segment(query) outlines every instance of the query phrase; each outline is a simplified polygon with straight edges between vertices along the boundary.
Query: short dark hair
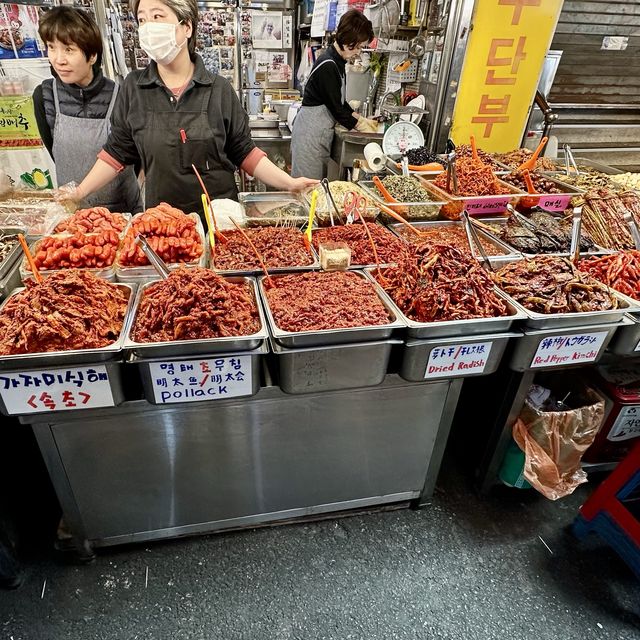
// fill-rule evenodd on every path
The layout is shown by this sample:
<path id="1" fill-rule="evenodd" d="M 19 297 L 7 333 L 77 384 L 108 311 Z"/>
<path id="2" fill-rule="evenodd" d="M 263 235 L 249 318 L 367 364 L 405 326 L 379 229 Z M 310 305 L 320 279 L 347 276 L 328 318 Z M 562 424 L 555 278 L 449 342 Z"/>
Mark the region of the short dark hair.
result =
<path id="1" fill-rule="evenodd" d="M 159 1 L 172 11 L 177 17 L 180 22 L 190 22 L 192 27 L 192 33 L 188 40 L 187 46 L 191 58 L 195 59 L 195 54 L 197 35 L 197 27 L 199 19 L 199 12 L 197 0 L 161 0 Z M 137 14 L 140 0 L 134 0 L 133 5 L 133 12 L 137 20 Z"/>
<path id="2" fill-rule="evenodd" d="M 335 40 L 340 47 L 353 46 L 363 42 L 369 42 L 375 38 L 371 21 L 367 18 L 358 9 L 351 9 L 344 14 L 340 20 L 335 36 Z"/>
<path id="3" fill-rule="evenodd" d="M 97 24 L 91 14 L 82 10 L 66 6 L 58 6 L 46 12 L 39 22 L 39 35 L 45 44 L 57 40 L 67 45 L 74 44 L 80 48 L 88 61 L 93 55 L 97 56 L 94 68 L 99 68 L 102 62 L 103 48 L 103 41 Z"/>

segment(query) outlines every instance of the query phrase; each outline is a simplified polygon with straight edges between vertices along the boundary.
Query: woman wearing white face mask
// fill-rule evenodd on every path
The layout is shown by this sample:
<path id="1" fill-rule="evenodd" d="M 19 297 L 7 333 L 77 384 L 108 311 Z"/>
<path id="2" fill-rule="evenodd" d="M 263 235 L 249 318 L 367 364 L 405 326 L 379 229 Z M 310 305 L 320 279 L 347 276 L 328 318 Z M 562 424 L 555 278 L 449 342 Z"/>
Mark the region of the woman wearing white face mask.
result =
<path id="1" fill-rule="evenodd" d="M 304 178 L 293 178 L 275 166 L 251 140 L 247 115 L 228 81 L 206 70 L 201 58 L 195 52 L 195 36 L 198 17 L 197 0 L 134 0 L 133 7 L 139 23 L 140 44 L 152 60 L 147 69 L 130 73 L 125 80 L 112 117 L 112 131 L 94 166 L 72 196 L 79 200 L 108 183 L 126 166 L 140 161 L 145 174 L 145 208 L 165 201 L 185 211 L 201 211 L 200 187 L 192 169 L 194 164 L 202 176 L 211 197 L 237 198 L 234 170 L 239 167 L 271 186 L 283 190 L 301 190 L 315 182 Z"/>

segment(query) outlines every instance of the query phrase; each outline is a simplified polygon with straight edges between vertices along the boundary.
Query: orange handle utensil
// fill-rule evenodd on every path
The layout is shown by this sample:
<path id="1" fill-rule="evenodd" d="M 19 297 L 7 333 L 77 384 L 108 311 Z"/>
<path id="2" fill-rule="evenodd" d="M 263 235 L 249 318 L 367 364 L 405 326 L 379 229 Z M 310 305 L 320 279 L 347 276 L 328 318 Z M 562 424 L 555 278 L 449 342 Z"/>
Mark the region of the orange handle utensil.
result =
<path id="1" fill-rule="evenodd" d="M 385 205 L 381 203 L 376 203 L 377 207 L 391 217 L 407 226 L 415 234 L 420 237 L 422 236 L 422 232 L 415 228 L 413 225 L 400 215 Z"/>
<path id="2" fill-rule="evenodd" d="M 374 176 L 373 181 L 375 185 L 383 196 L 386 202 L 396 205 L 398 204 L 398 200 L 393 197 L 388 191 L 378 176 Z M 404 213 L 405 215 L 408 211 L 408 207 L 404 206 L 395 206 L 392 208 L 400 214 Z"/>
<path id="3" fill-rule="evenodd" d="M 523 172 L 523 177 L 529 194 L 535 194 L 536 190 L 531 178 L 529 170 L 525 169 Z M 532 208 L 536 206 L 539 202 L 539 198 L 521 198 L 521 205 L 527 208 Z"/>
<path id="4" fill-rule="evenodd" d="M 36 265 L 23 234 L 19 233 L 18 238 L 31 270 L 37 283 L 42 283 L 43 279 Z"/>
<path id="5" fill-rule="evenodd" d="M 474 160 L 479 160 L 478 152 L 475 137 L 476 136 L 472 135 L 470 137 L 470 142 L 472 150 L 472 155 Z"/>
<path id="6" fill-rule="evenodd" d="M 420 172 L 440 172 L 444 171 L 444 166 L 436 162 L 423 165 L 408 165 L 408 169 L 411 171 Z M 401 163 L 396 163 L 396 168 L 401 169 L 402 167 Z"/>
<path id="7" fill-rule="evenodd" d="M 530 171 L 534 169 L 538 158 L 544 147 L 548 141 L 548 137 L 546 136 L 541 139 L 540 143 L 535 151 L 532 156 L 518 167 L 515 171 L 517 173 L 524 171 L 526 169 L 530 170 Z"/>

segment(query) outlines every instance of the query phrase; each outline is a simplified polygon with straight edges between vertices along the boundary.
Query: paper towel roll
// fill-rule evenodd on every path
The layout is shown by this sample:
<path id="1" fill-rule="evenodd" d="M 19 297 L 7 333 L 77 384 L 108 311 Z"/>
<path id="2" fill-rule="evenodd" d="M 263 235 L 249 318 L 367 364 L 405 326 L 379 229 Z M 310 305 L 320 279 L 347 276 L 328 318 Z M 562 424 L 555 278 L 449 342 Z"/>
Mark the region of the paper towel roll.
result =
<path id="1" fill-rule="evenodd" d="M 385 155 L 379 144 L 375 143 L 369 143 L 364 148 L 364 155 L 368 165 L 372 171 L 378 171 L 385 165 Z"/>

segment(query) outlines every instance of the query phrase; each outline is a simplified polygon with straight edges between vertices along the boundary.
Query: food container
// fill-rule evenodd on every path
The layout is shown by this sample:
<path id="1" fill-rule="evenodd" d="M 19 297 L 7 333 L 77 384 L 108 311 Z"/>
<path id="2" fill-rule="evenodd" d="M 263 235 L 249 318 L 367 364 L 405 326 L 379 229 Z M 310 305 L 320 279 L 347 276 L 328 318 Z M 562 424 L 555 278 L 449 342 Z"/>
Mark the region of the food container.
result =
<path id="1" fill-rule="evenodd" d="M 331 192 L 337 208 L 339 216 L 337 215 L 330 200 L 325 202 L 326 197 L 324 190 L 320 184 L 315 187 L 306 191 L 303 196 L 308 206 L 310 205 L 311 195 L 315 188 L 318 192 L 318 197 L 317 206 L 315 214 L 315 220 L 318 226 L 327 226 L 331 224 L 331 213 L 333 216 L 335 224 L 346 223 L 346 216 L 344 212 L 344 200 L 347 193 L 354 192 L 358 195 L 366 197 L 367 203 L 365 209 L 364 217 L 367 221 L 371 222 L 375 220 L 379 214 L 379 209 L 377 206 L 378 199 L 373 197 L 366 191 L 356 183 L 348 183 L 344 181 L 333 181 L 329 183 Z M 336 182 L 340 184 L 336 186 Z"/>
<path id="2" fill-rule="evenodd" d="M 512 326 L 514 322 L 524 320 L 528 317 L 519 306 L 508 296 L 497 288 L 493 288 L 497 295 L 504 300 L 510 313 L 508 316 L 462 320 L 442 321 L 423 323 L 412 320 L 407 317 L 386 292 L 395 312 L 402 320 L 407 328 L 407 337 L 424 339 L 463 336 L 471 336 L 508 331 Z M 384 290 L 375 279 L 372 269 L 368 269 L 364 272 L 377 286 Z"/>
<path id="3" fill-rule="evenodd" d="M 137 365 L 142 382 L 144 397 L 150 404 L 159 405 L 168 404 L 167 400 L 156 397 L 151 367 L 153 363 L 173 364 L 176 368 L 185 363 L 194 363 L 184 358 L 185 354 L 179 358 L 155 357 L 148 357 L 140 358 L 131 353 L 127 362 Z M 238 352 L 233 351 L 209 352 L 212 358 L 223 358 L 246 357 L 250 358 L 251 383 L 246 393 L 234 395 L 230 398 L 247 397 L 255 395 L 261 389 L 261 367 L 265 354 L 269 353 L 268 342 L 265 338 L 258 342 L 258 346 L 250 350 Z M 205 401 L 225 401 L 224 397 L 218 396 L 205 396 L 185 398 L 184 402 Z M 197 355 L 201 359 L 206 357 L 208 353 L 201 353 Z M 170 403 L 176 403 L 173 398 Z M 179 390 L 184 392 L 184 388 Z"/>
<path id="4" fill-rule="evenodd" d="M 383 195 L 379 191 L 373 181 L 366 180 L 357 182 L 370 195 L 372 199 L 382 203 L 409 221 L 419 221 L 432 220 L 438 217 L 441 208 L 447 201 L 434 195 L 429 201 L 423 202 L 404 202 L 396 201 L 396 203 L 386 202 Z M 382 211 L 379 216 L 386 222 L 395 222 L 396 220 L 391 216 Z"/>
<path id="5" fill-rule="evenodd" d="M 258 348 L 261 342 L 268 338 L 268 332 L 263 309 L 260 303 L 255 278 L 229 277 L 227 281 L 238 284 L 249 284 L 258 310 L 260 325 L 258 333 L 246 336 L 215 338 L 192 340 L 178 340 L 174 341 L 141 343 L 134 340 L 132 334 L 139 306 L 146 290 L 153 282 L 146 283 L 140 286 L 136 295 L 126 328 L 124 341 L 122 347 L 125 352 L 131 354 L 137 358 L 174 358 L 194 355 L 212 354 L 222 352 L 235 352 L 248 351 Z"/>
<path id="6" fill-rule="evenodd" d="M 271 338 L 271 349 L 278 363 L 280 388 L 286 393 L 293 394 L 313 393 L 376 386 L 382 382 L 386 374 L 393 345 L 403 344 L 401 340 L 390 339 L 379 341 L 350 343 L 338 345 L 300 348 L 286 348 Z"/>
<path id="7" fill-rule="evenodd" d="M 629 298 L 611 289 L 612 294 L 618 301 L 619 305 L 618 309 L 598 311 L 544 314 L 529 310 L 515 300 L 511 299 L 514 306 L 526 314 L 524 326 L 534 329 L 551 329 L 589 325 L 615 323 L 620 323 L 625 315 L 632 312 L 640 313 L 640 303 L 636 303 Z M 498 268 L 515 261 L 502 261 L 494 264 Z"/>
<path id="8" fill-rule="evenodd" d="M 119 260 L 119 255 L 117 255 L 115 265 L 116 281 L 121 282 L 135 284 L 144 284 L 152 281 L 158 279 L 158 273 L 154 267 L 150 265 L 127 267 L 120 265 Z M 172 270 L 182 266 L 191 267 L 206 267 L 208 263 L 209 249 L 209 244 L 205 237 L 204 230 L 200 216 L 196 213 L 190 213 L 189 216 L 195 218 L 196 222 L 196 227 L 203 249 L 201 257 L 197 260 L 185 263 L 168 263 L 167 267 Z"/>
<path id="9" fill-rule="evenodd" d="M 94 365 L 104 367 L 107 373 L 109 386 L 113 403 L 105 406 L 118 406 L 126 400 L 122 372 L 122 363 L 110 361 L 100 363 L 87 361 L 79 364 L 86 366 Z M 35 361 L 29 367 L 25 366 L 18 369 L 12 368 L 8 370 L 2 369 L 2 375 L 6 376 L 12 374 L 21 376 L 30 375 L 36 375 L 45 369 L 47 373 L 56 375 L 58 368 L 63 370 L 73 363 L 58 363 L 54 366 Z M 54 408 L 41 411 L 31 411 L 27 414 L 31 417 L 44 414 L 49 415 L 54 413 L 82 410 L 82 407 L 76 406 L 63 407 L 59 404 Z M 24 412 L 14 411 L 7 407 L 3 398 L 0 394 L 0 413 L 6 416 L 13 415 L 28 415 Z M 82 391 L 82 387 L 76 387 L 73 382 L 69 384 L 73 390 Z M 42 392 L 42 387 L 34 387 L 34 391 Z M 92 407 L 85 410 L 96 409 Z"/>
<path id="10" fill-rule="evenodd" d="M 585 191 L 565 183 L 558 179 L 549 175 L 544 175 L 545 179 L 553 184 L 561 193 L 548 193 L 544 191 L 537 191 L 533 194 L 528 194 L 520 199 L 518 207 L 522 209 L 530 209 L 534 207 L 538 207 L 549 212 L 562 212 L 571 206 L 571 200 Z M 502 176 L 502 180 L 508 184 L 523 191 L 526 190 L 508 181 L 509 175 Z"/>
<path id="11" fill-rule="evenodd" d="M 134 286 L 127 284 L 118 284 L 117 286 L 124 290 L 128 297 L 128 302 L 124 317 L 123 326 L 119 338 L 113 343 L 102 348 L 73 350 L 67 351 L 47 352 L 12 355 L 4 355 L 0 357 L 0 370 L 7 371 L 14 371 L 20 369 L 32 369 L 38 367 L 52 367 L 76 364 L 84 364 L 101 363 L 118 359 L 120 357 L 126 329 L 134 298 Z M 24 290 L 24 288 L 17 288 L 10 295 L 14 295 Z M 0 305 L 0 312 L 11 297 L 11 296 Z"/>
<path id="12" fill-rule="evenodd" d="M 447 193 L 433 184 L 434 176 L 427 179 L 423 177 L 419 178 L 425 187 L 434 194 L 434 199 L 445 203 L 440 210 L 440 215 L 451 219 L 455 215 L 459 216 L 464 209 L 471 215 L 485 216 L 502 214 L 506 211 L 509 204 L 516 206 L 524 192 L 498 179 L 498 182 L 509 191 L 505 194 L 501 194 L 478 196 L 454 196 Z"/>
<path id="13" fill-rule="evenodd" d="M 624 173 L 624 171 L 599 162 L 594 161 L 588 158 L 579 157 L 575 157 L 578 168 L 581 172 L 588 171 L 596 171 L 600 173 L 612 175 Z M 564 159 L 556 159 L 555 162 L 558 173 L 566 175 L 565 164 Z M 562 179 L 561 175 L 555 176 L 553 177 L 558 177 L 558 179 Z"/>
<path id="14" fill-rule="evenodd" d="M 96 276 L 109 282 L 116 282 L 116 271 L 115 262 L 108 267 L 100 268 L 80 268 L 84 271 L 88 271 Z M 25 282 L 27 278 L 33 277 L 28 261 L 24 255 L 21 261 L 19 270 L 21 281 Z M 66 271 L 68 268 L 62 269 L 38 269 L 43 278 L 62 271 Z M 44 239 L 45 238 L 41 238 L 31 245 L 30 249 L 32 256 L 36 255 Z"/>
<path id="15" fill-rule="evenodd" d="M 449 379 L 492 374 L 497 370 L 509 340 L 521 338 L 522 333 L 494 333 L 492 334 L 479 334 L 471 339 L 467 336 L 418 340 L 407 340 L 402 351 L 402 358 L 400 370 L 400 376 L 406 380 L 416 382 L 433 379 Z"/>
<path id="16" fill-rule="evenodd" d="M 266 314 L 270 333 L 277 343 L 288 348 L 308 347 L 356 343 L 365 341 L 386 340 L 390 338 L 395 330 L 405 328 L 405 323 L 401 318 L 391 300 L 376 283 L 372 283 L 376 294 L 382 302 L 391 317 L 389 324 L 341 329 L 331 329 L 311 331 L 291 332 L 282 330 L 278 327 L 272 314 L 264 288 L 265 275 L 259 279 L 260 291 Z M 370 281 L 363 271 L 352 271 L 359 276 Z"/>
<path id="17" fill-rule="evenodd" d="M 238 198 L 242 207 L 244 223 L 248 226 L 303 226 L 307 224 L 309 212 L 306 202 L 300 197 L 287 192 L 264 192 L 250 193 L 238 193 Z"/>
<path id="18" fill-rule="evenodd" d="M 495 247 L 495 253 L 487 252 L 489 257 L 500 259 L 513 259 L 519 255 L 515 250 L 505 243 L 494 236 L 476 228 L 476 231 L 479 237 Z M 435 228 L 445 227 L 464 229 L 464 223 L 460 221 L 444 220 L 439 221 L 423 222 L 418 222 L 412 223 L 412 226 L 419 230 L 427 230 Z M 403 230 L 407 228 L 407 233 L 414 235 L 403 223 L 389 224 L 390 229 L 403 240 L 410 242 L 407 238 Z M 484 259 L 474 243 L 470 250 L 471 255 L 478 259 Z"/>
<path id="19" fill-rule="evenodd" d="M 640 356 L 640 318 L 630 314 L 626 314 L 609 347 L 610 352 L 617 355 L 637 357 Z"/>
<path id="20" fill-rule="evenodd" d="M 16 197 L 14 192 L 10 199 L 0 199 L 0 226 L 7 227 L 19 227 L 25 230 L 29 236 L 39 236 L 49 234 L 62 218 L 68 214 L 68 209 L 49 198 L 39 196 L 40 191 L 28 199 Z"/>
<path id="21" fill-rule="evenodd" d="M 608 345 L 620 326 L 622 322 L 613 322 L 598 324 L 591 323 L 579 326 L 540 329 L 526 328 L 521 329 L 523 337 L 517 340 L 509 365 L 510 369 L 521 372 L 530 370 L 541 371 L 560 368 L 579 367 L 599 361 L 604 354 Z M 593 343 L 584 347 L 578 357 L 565 353 L 561 347 L 547 341 L 556 339 L 563 343 L 586 335 L 596 339 Z M 545 356 L 541 350 L 545 344 L 549 344 L 553 350 L 551 356 Z"/>
<path id="22" fill-rule="evenodd" d="M 14 265 L 22 251 L 20 243 L 16 240 L 15 246 L 11 249 L 7 255 L 0 263 L 0 280 L 5 278 Z M 21 233 L 26 236 L 26 231 L 24 228 L 16 227 L 0 227 L 0 237 L 7 236 L 16 235 Z"/>
<path id="23" fill-rule="evenodd" d="M 4 275 L 0 276 L 0 300 L 5 298 L 17 288 L 21 286 L 20 261 L 17 256 L 10 268 L 9 266 L 5 272 L 4 270 Z"/>

